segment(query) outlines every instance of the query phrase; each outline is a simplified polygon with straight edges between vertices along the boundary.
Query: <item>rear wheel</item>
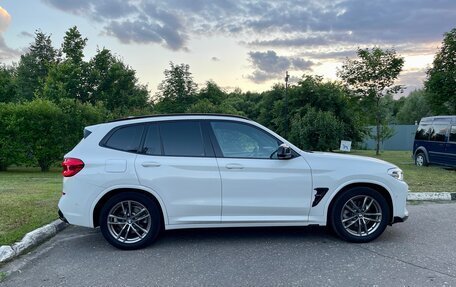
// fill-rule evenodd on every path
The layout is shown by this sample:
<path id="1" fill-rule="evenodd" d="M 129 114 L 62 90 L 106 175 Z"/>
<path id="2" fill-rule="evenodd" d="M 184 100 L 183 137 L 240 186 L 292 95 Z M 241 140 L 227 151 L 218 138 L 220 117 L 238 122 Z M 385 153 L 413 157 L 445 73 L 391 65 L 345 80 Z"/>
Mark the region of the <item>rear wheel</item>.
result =
<path id="1" fill-rule="evenodd" d="M 161 226 L 159 208 L 155 202 L 146 196 L 138 193 L 133 193 L 129 192 L 116 195 L 109 199 L 103 207 L 100 214 L 100 228 L 103 235 L 108 242 L 117 248 L 129 250 L 137 249 L 145 247 L 151 244 L 158 236 Z"/>
<path id="2" fill-rule="evenodd" d="M 361 243 L 372 241 L 381 235 L 387 226 L 390 216 L 389 207 L 385 198 L 379 193 L 371 188 L 363 187 L 357 187 L 344 192 L 341 196 L 336 199 L 332 209 L 332 216 L 331 221 L 333 229 L 338 236 L 347 241 Z"/>
<path id="3" fill-rule="evenodd" d="M 415 157 L 415 165 L 418 166 L 427 166 L 428 164 L 427 160 L 424 153 L 422 152 L 418 152 Z"/>

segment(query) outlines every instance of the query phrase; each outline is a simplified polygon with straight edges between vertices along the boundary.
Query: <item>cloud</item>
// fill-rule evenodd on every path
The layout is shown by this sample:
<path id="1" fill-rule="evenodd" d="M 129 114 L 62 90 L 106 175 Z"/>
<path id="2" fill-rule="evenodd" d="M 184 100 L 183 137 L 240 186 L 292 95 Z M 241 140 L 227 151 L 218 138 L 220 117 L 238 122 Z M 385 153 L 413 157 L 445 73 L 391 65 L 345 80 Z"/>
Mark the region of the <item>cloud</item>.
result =
<path id="1" fill-rule="evenodd" d="M 31 33 L 26 31 L 23 31 L 18 34 L 19 37 L 28 38 L 34 38 L 34 34 Z"/>
<path id="2" fill-rule="evenodd" d="M 420 68 L 422 69 L 413 68 L 415 69 L 411 69 L 403 71 L 400 75 L 397 81 L 398 84 L 402 85 L 406 88 L 404 92 L 406 96 L 407 95 L 414 90 L 417 89 L 423 88 L 423 84 L 425 79 L 426 79 L 426 68 Z"/>
<path id="3" fill-rule="evenodd" d="M 11 20 L 11 16 L 10 15 L 4 8 L 0 7 L 0 33 L 4 32 L 7 28 Z"/>
<path id="4" fill-rule="evenodd" d="M 286 70 L 297 70 L 302 71 L 311 70 L 311 66 L 315 64 L 311 61 L 305 60 L 300 58 L 292 57 L 279 56 L 275 51 L 269 50 L 265 52 L 249 52 L 249 59 L 254 69 L 251 75 L 248 75 L 247 78 L 256 83 L 261 83 L 272 79 L 276 79 L 280 78 L 285 75 Z"/>
<path id="5" fill-rule="evenodd" d="M 211 56 L 211 61 L 217 62 L 221 60 L 217 57 L 215 56 L 213 56 L 212 58 Z"/>
<path id="6" fill-rule="evenodd" d="M 10 15 L 4 8 L 0 7 L 0 60 L 7 60 L 12 59 L 18 56 L 19 56 L 19 51 L 16 50 L 9 47 L 6 43 L 3 37 L 3 32 L 5 32 L 11 20 L 11 16 Z"/>
<path id="7" fill-rule="evenodd" d="M 117 38 L 124 43 L 146 43 L 162 45 L 172 50 L 186 50 L 187 43 L 196 37 L 210 37 L 220 35 L 233 38 L 244 43 L 251 49 L 262 48 L 296 50 L 310 52 L 321 51 L 327 58 L 337 48 L 341 50 L 356 49 L 356 46 L 371 46 L 375 45 L 383 47 L 399 46 L 404 49 L 413 49 L 418 46 L 441 41 L 443 33 L 453 28 L 456 17 L 456 1 L 452 0 L 431 1 L 427 0 L 337 0 L 315 0 L 303 1 L 299 0 L 279 1 L 267 0 L 261 1 L 239 0 L 172 0 L 164 1 L 142 0 L 127 1 L 117 0 L 99 0 L 95 1 L 83 0 L 41 0 L 49 5 L 65 12 L 79 15 L 100 23 L 107 34 Z"/>

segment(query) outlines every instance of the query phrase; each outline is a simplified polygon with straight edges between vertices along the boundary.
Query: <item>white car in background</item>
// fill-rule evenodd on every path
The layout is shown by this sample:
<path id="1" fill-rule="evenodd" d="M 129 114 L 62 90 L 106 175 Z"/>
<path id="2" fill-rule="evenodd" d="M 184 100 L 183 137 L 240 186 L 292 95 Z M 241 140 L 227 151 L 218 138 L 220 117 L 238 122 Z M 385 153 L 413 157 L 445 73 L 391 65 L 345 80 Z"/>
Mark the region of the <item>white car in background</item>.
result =
<path id="1" fill-rule="evenodd" d="M 63 168 L 64 184 L 59 206 L 59 216 L 71 224 L 89 227 L 99 227 L 106 240 L 114 246 L 123 249 L 135 249 L 145 247 L 154 241 L 162 229 L 229 227 L 329 225 L 342 239 L 352 242 L 368 242 L 380 236 L 388 225 L 407 219 L 406 199 L 408 187 L 399 168 L 391 163 L 371 158 L 330 153 L 305 152 L 270 130 L 251 120 L 239 116 L 199 114 L 189 115 L 182 114 L 130 118 L 86 127 L 83 140 L 64 157 Z"/>

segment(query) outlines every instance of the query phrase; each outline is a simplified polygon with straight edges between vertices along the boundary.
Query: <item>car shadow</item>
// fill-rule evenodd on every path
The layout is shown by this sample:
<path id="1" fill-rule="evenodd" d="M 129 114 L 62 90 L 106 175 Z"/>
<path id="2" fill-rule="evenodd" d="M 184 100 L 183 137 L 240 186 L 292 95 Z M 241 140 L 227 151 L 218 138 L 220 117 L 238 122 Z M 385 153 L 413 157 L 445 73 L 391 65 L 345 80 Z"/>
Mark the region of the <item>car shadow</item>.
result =
<path id="1" fill-rule="evenodd" d="M 309 226 L 311 227 L 247 227 L 225 228 L 184 229 L 164 231 L 153 246 L 160 246 L 170 244 L 193 244 L 197 242 L 198 244 L 213 243 L 227 244 L 225 243 L 235 242 L 239 243 L 244 242 L 249 243 L 253 241 L 259 244 L 266 242 L 279 242 L 283 243 L 287 242 L 291 243 L 297 241 L 302 242 L 307 240 L 311 241 L 328 242 L 338 240 L 334 235 L 332 231 L 325 227 Z"/>

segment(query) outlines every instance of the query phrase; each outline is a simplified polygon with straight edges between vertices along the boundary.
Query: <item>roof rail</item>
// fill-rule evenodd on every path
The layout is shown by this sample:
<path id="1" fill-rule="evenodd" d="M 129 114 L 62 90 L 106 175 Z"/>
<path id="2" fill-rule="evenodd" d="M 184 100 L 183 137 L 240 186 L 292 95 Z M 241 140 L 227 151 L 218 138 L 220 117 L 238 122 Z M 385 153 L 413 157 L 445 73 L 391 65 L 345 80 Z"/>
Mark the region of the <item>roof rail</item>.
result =
<path id="1" fill-rule="evenodd" d="M 168 114 L 156 114 L 152 115 L 134 116 L 129 116 L 125 118 L 116 119 L 114 120 L 108 121 L 108 123 L 121 121 L 128 120 L 140 119 L 149 118 L 161 117 L 178 116 L 213 116 L 228 117 L 239 118 L 243 119 L 250 120 L 249 118 L 243 116 L 237 115 L 228 114 L 216 113 L 172 113 Z"/>

